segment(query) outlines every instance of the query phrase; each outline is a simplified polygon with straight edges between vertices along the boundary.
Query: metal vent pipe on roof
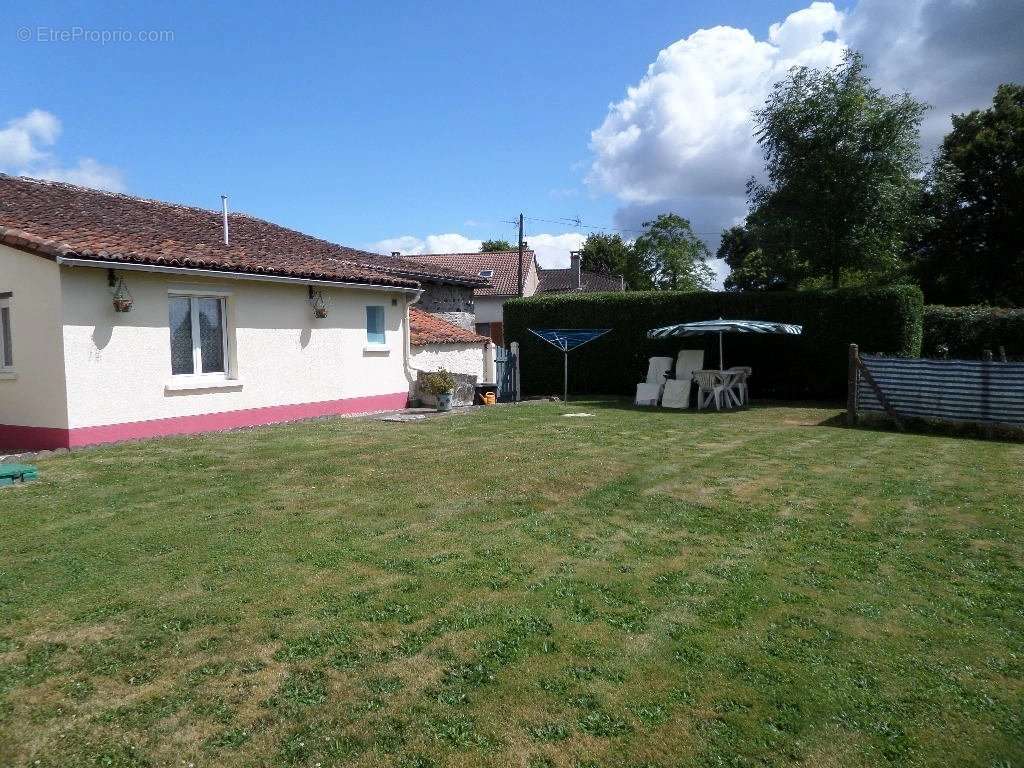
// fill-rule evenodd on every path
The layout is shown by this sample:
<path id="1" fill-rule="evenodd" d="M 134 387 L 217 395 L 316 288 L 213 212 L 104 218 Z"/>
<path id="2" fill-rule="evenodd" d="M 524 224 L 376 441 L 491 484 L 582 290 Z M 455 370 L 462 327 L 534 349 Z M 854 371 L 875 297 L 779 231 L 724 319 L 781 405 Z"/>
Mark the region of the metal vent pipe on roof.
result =
<path id="1" fill-rule="evenodd" d="M 225 247 L 230 245 L 229 236 L 228 204 L 228 196 L 224 195 L 221 195 L 223 216 L 223 239 Z"/>

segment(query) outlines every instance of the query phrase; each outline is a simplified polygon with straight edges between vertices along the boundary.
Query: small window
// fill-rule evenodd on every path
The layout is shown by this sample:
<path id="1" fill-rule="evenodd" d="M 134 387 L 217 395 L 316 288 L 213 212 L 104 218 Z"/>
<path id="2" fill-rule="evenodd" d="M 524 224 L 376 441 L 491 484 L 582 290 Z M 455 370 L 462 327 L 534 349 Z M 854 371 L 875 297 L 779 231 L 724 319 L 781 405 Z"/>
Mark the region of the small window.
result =
<path id="1" fill-rule="evenodd" d="M 485 278 L 492 278 L 494 274 L 494 269 L 485 269 L 479 271 L 478 276 Z"/>
<path id="2" fill-rule="evenodd" d="M 172 375 L 226 374 L 227 347 L 225 325 L 225 300 L 221 297 L 197 296 L 173 296 L 169 297 L 169 321 L 170 331 Z"/>
<path id="3" fill-rule="evenodd" d="M 386 344 L 385 329 L 385 308 L 382 306 L 366 306 L 366 316 L 367 338 L 368 343 L 382 345 Z"/>
<path id="4" fill-rule="evenodd" d="M 11 294 L 0 294 L 0 371 L 12 371 L 14 366 L 13 357 L 13 334 L 11 324 Z"/>

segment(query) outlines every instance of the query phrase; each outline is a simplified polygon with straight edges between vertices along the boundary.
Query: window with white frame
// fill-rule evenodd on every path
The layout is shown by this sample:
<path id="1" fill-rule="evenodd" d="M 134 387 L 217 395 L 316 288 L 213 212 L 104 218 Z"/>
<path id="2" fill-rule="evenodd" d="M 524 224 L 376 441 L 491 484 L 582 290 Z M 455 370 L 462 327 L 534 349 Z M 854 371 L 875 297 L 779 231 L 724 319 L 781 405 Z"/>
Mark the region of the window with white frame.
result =
<path id="1" fill-rule="evenodd" d="M 11 293 L 0 293 L 0 371 L 8 372 L 13 371 L 14 366 L 13 351 L 13 334 L 11 322 Z"/>
<path id="2" fill-rule="evenodd" d="M 206 375 L 227 375 L 227 364 L 226 301 L 224 297 L 197 295 L 173 295 L 169 295 L 169 316 L 172 376 Z"/>
<path id="3" fill-rule="evenodd" d="M 385 329 L 385 310 L 384 306 L 366 306 L 366 315 L 367 339 L 369 344 L 376 345 L 384 345 L 386 342 Z"/>

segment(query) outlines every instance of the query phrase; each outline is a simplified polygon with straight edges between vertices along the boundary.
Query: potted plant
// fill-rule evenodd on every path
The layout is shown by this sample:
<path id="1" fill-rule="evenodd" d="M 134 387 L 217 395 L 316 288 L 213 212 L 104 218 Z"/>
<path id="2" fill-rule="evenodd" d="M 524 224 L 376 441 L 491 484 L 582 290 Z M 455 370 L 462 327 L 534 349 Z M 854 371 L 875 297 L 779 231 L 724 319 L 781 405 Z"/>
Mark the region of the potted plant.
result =
<path id="1" fill-rule="evenodd" d="M 446 369 L 442 368 L 435 372 L 430 372 L 423 375 L 421 384 L 423 391 L 436 397 L 437 411 L 451 411 L 456 383 L 452 375 Z"/>

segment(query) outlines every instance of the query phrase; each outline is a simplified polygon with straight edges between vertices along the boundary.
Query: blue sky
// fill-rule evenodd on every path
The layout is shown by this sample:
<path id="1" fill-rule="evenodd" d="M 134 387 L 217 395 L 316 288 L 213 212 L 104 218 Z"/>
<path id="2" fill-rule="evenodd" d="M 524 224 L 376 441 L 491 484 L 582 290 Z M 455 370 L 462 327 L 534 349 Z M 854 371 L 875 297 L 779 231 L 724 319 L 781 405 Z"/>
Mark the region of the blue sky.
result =
<path id="1" fill-rule="evenodd" d="M 578 216 L 591 225 L 633 228 L 652 211 L 676 209 L 710 233 L 742 214 L 742 193 L 731 176 L 750 175 L 732 147 L 709 148 L 708 136 L 750 132 L 742 125 L 716 123 L 729 88 L 751 102 L 771 73 L 744 70 L 752 55 L 738 33 L 717 48 L 689 37 L 702 28 L 732 27 L 769 46 L 770 25 L 784 23 L 791 12 L 805 13 L 774 40 L 780 60 L 829 61 L 840 22 L 867 40 L 885 20 L 875 1 L 824 10 L 807 2 L 522 3 L 509 6 L 479 3 L 303 4 L 221 2 L 216 4 L 54 3 L 9 1 L 0 30 L 0 129 L 0 171 L 35 173 L 119 188 L 131 194 L 215 208 L 222 192 L 231 195 L 232 207 L 348 245 L 385 248 L 404 236 L 408 251 L 459 240 L 426 240 L 431 235 L 513 238 L 512 226 L 502 222 L 522 210 L 536 220 Z M 660 52 L 682 41 L 662 65 L 661 94 L 630 101 L 626 88 L 638 85 Z M 991 94 L 990 81 L 1010 79 L 1018 60 L 1010 52 L 969 98 L 981 105 Z M 173 40 L 100 42 L 103 31 L 168 31 Z M 529 220 L 527 234 L 538 236 L 590 231 L 558 223 Z M 618 137 L 651 131 L 627 153 L 619 153 Z M 611 103 L 622 103 L 635 116 L 608 116 Z M 24 121 L 34 110 L 45 112 L 54 122 Z M 940 0 L 915 0 L 923 15 Z M 706 80 L 714 93 L 691 99 Z M 735 43 L 741 65 L 726 63 Z M 557 249 L 545 253 L 546 260 L 561 258 Z M 59 40 L 65 33 L 91 39 Z M 879 52 L 879 72 L 888 65 Z"/>

